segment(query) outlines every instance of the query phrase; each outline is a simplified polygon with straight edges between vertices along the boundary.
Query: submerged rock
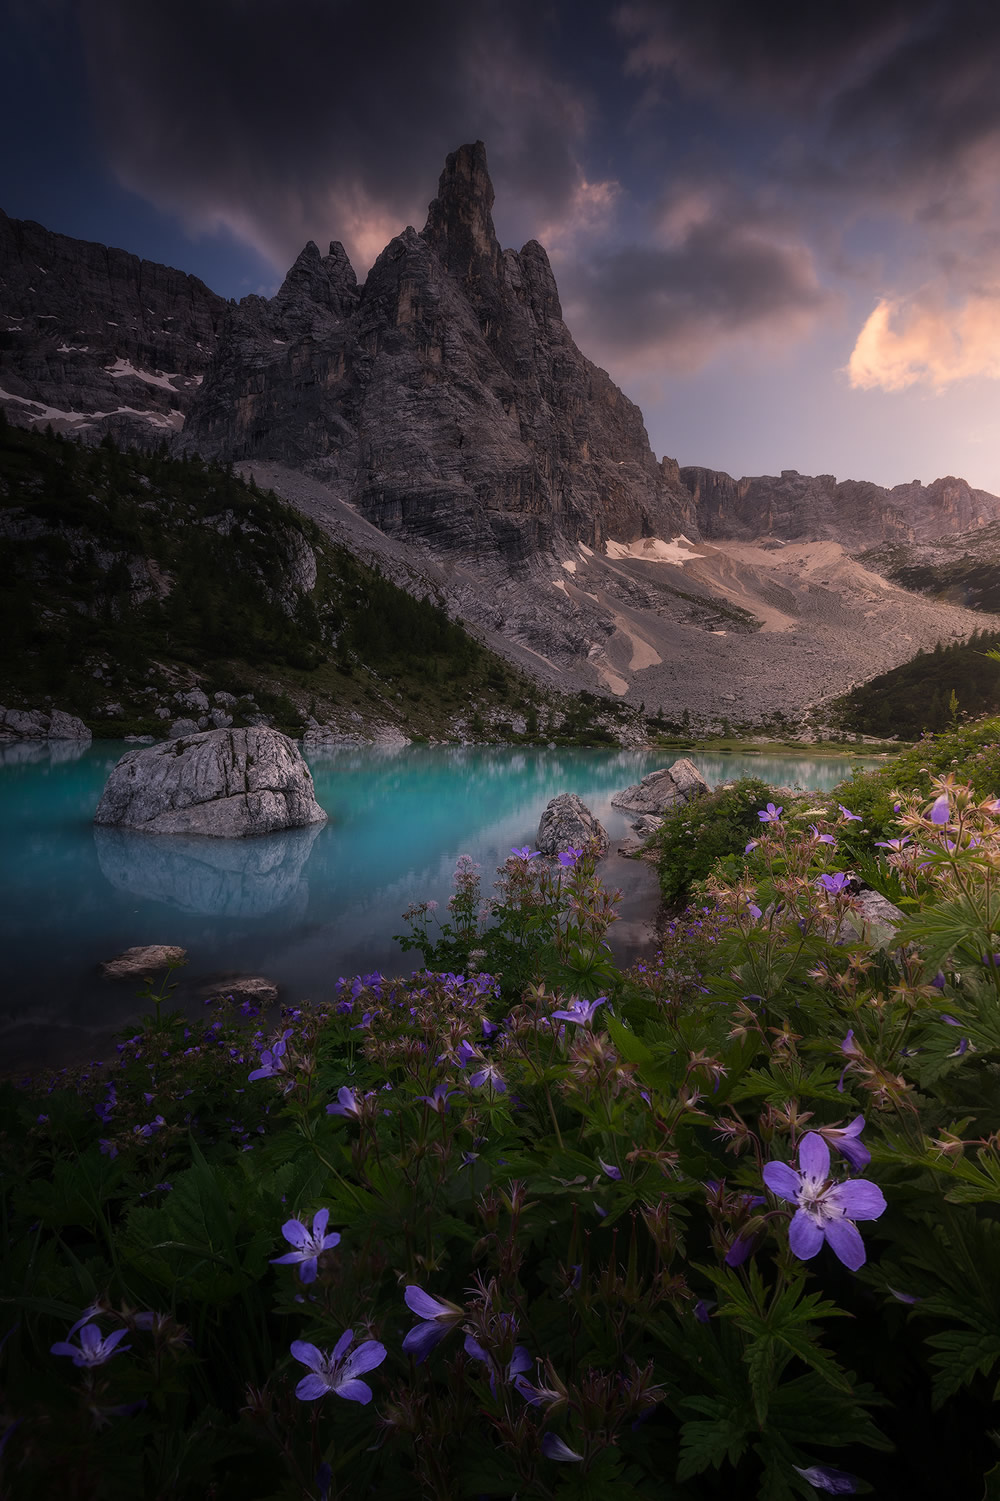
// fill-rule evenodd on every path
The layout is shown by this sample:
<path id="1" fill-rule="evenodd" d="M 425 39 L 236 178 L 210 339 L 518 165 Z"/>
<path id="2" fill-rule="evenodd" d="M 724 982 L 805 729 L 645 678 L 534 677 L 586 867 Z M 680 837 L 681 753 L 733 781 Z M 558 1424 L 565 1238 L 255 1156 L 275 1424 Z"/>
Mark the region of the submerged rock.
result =
<path id="1" fill-rule="evenodd" d="M 231 999 L 235 1002 L 247 1002 L 263 1007 L 271 1005 L 277 1002 L 279 992 L 276 984 L 265 977 L 236 974 L 222 977 L 199 988 L 199 995 L 206 1000 Z"/>
<path id="2" fill-rule="evenodd" d="M 108 979 L 139 979 L 148 977 L 171 966 L 186 963 L 186 950 L 180 947 L 167 945 L 150 945 L 129 948 L 115 958 L 100 964 L 100 971 Z"/>
<path id="3" fill-rule="evenodd" d="M 95 814 L 95 824 L 163 834 L 198 834 L 222 838 L 237 838 L 323 823 L 327 817 L 316 801 L 311 774 L 296 745 L 280 732 L 264 727 L 206 731 L 126 753 L 112 770 Z"/>
<path id="4" fill-rule="evenodd" d="M 576 794 L 565 792 L 552 799 L 545 808 L 540 821 L 536 838 L 539 851 L 549 858 L 573 848 L 582 848 L 589 840 L 596 843 L 599 856 L 606 855 L 609 845 L 609 839 L 605 829 Z"/>
<path id="5" fill-rule="evenodd" d="M 639 814 L 659 816 L 678 804 L 685 803 L 709 791 L 708 784 L 691 761 L 681 757 L 668 768 L 662 768 L 648 774 L 641 781 L 616 794 L 612 799 L 612 806 Z"/>

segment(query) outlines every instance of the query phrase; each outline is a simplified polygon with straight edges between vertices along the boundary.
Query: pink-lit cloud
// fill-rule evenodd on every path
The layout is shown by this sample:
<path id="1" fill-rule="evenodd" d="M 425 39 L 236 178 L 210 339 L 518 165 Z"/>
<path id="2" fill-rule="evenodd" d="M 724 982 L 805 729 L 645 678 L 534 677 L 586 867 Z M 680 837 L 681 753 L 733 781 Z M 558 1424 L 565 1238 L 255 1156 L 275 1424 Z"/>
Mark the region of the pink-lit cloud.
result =
<path id="1" fill-rule="evenodd" d="M 967 296 L 959 305 L 949 305 L 939 289 L 926 289 L 909 301 L 881 298 L 859 333 L 847 367 L 850 383 L 854 388 L 899 391 L 920 384 L 937 389 L 977 377 L 1000 379 L 1000 286 Z"/>

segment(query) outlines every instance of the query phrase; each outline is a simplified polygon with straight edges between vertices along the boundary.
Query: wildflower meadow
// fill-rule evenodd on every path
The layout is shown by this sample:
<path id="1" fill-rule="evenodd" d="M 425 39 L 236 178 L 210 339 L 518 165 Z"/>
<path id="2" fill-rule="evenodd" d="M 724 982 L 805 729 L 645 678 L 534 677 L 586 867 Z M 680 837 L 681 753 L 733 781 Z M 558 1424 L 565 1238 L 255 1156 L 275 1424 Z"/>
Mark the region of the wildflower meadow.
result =
<path id="1" fill-rule="evenodd" d="M 997 721 L 956 742 L 817 798 L 769 793 L 753 807 L 754 824 L 675 908 L 658 953 L 622 972 L 605 944 L 617 907 L 586 848 L 548 862 L 524 845 L 493 875 L 460 860 L 449 912 L 417 902 L 406 915 L 407 979 L 374 973 L 332 980 L 328 996 L 275 1016 L 223 1001 L 195 1019 L 172 1010 L 169 982 L 147 997 L 147 1013 L 111 1060 L 0 1087 L 3 1265 L 0 1293 L 0 1495 L 41 1500 L 426 1498 L 701 1501 L 711 1497 L 1000 1497 L 995 1405 L 1000 1369 L 1000 781 Z"/>

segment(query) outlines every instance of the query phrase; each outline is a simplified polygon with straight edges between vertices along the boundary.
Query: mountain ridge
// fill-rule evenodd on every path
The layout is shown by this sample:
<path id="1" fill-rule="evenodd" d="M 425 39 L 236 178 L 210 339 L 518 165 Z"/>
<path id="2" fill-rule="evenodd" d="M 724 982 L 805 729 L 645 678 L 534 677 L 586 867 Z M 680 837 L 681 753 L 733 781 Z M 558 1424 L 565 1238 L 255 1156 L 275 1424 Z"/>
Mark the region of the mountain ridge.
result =
<path id="1" fill-rule="evenodd" d="M 122 441 L 267 471 L 276 491 L 337 533 L 355 516 L 409 551 L 408 588 L 419 592 L 422 574 L 454 613 L 557 679 L 655 708 L 727 713 L 746 721 L 780 706 L 794 714 L 925 647 L 972 632 L 983 618 L 907 594 L 848 561 L 845 551 L 923 541 L 1000 519 L 1000 499 L 952 477 L 893 487 L 796 473 L 742 478 L 654 456 L 639 408 L 579 350 L 565 324 L 552 267 L 539 242 L 502 250 L 492 221 L 493 193 L 483 144 L 476 141 L 449 155 L 422 231 L 408 226 L 385 247 L 362 284 L 338 241 L 325 255 L 309 240 L 274 296 L 224 302 L 195 279 L 81 242 L 81 275 L 51 312 L 37 285 L 46 255 L 72 256 L 74 241 L 0 220 L 0 401 L 13 421 L 74 433 L 92 443 L 109 430 Z M 12 287 L 37 300 L 14 309 Z M 85 348 L 72 346 L 80 329 L 94 333 Z"/>

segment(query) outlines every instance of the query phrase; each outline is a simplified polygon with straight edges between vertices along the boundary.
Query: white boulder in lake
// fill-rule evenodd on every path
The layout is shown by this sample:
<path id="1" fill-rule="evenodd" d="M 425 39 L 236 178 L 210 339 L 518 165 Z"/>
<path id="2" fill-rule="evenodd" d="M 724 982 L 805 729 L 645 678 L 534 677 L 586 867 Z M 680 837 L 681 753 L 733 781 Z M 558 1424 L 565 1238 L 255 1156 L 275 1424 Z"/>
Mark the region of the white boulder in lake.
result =
<path id="1" fill-rule="evenodd" d="M 710 790 L 707 782 L 689 759 L 681 757 L 668 768 L 662 768 L 650 773 L 639 782 L 614 795 L 611 801 L 614 807 L 640 815 L 661 816 L 676 805 L 687 803 Z"/>
<path id="2" fill-rule="evenodd" d="M 205 731 L 126 753 L 111 771 L 95 815 L 95 823 L 161 834 L 196 834 L 224 838 L 241 838 L 325 822 L 326 815 L 316 801 L 311 773 L 294 742 L 274 729 L 259 727 Z"/>
<path id="3" fill-rule="evenodd" d="M 599 856 L 606 855 L 610 839 L 602 825 L 576 794 L 563 793 L 550 800 L 541 817 L 536 840 L 540 853 L 551 858 L 572 848 L 582 848 L 589 840 L 596 843 Z"/>

